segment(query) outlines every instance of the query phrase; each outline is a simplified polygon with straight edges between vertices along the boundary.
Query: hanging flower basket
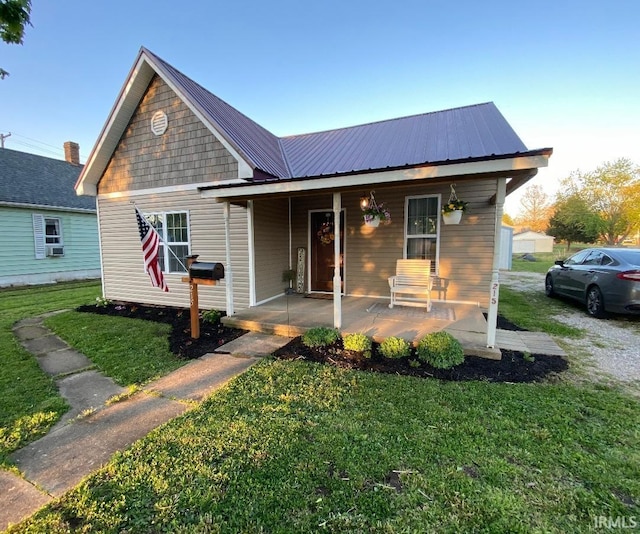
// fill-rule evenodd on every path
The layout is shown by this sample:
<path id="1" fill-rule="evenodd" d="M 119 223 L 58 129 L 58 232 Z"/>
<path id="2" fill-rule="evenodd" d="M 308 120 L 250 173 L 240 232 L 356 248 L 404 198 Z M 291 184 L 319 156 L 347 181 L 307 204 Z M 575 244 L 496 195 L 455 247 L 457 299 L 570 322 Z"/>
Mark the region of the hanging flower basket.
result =
<path id="1" fill-rule="evenodd" d="M 446 225 L 459 224 L 462 218 L 462 214 L 466 211 L 468 203 L 458 199 L 454 187 L 455 184 L 451 184 L 450 187 L 451 190 L 448 202 L 444 204 L 441 210 L 444 224 Z"/>
<path id="2" fill-rule="evenodd" d="M 391 219 L 390 212 L 384 203 L 377 204 L 374 197 L 373 190 L 368 197 L 368 200 L 365 196 L 363 199 L 365 202 L 363 206 L 361 203 L 361 207 L 363 214 L 363 218 L 366 226 L 371 227 L 377 227 L 381 224 L 386 225 L 391 224 Z"/>
<path id="3" fill-rule="evenodd" d="M 375 228 L 378 227 L 381 221 L 380 217 L 377 215 L 365 215 L 364 217 L 364 221 L 366 226 Z"/>

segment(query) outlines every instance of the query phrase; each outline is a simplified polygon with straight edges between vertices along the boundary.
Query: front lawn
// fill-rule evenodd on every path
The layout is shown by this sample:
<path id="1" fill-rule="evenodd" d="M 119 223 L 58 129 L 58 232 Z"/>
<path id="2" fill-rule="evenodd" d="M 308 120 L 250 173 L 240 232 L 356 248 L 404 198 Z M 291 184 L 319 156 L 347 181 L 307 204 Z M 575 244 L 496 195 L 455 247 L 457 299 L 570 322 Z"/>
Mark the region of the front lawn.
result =
<path id="1" fill-rule="evenodd" d="M 492 384 L 478 381 L 461 383 L 344 370 L 312 363 L 267 360 L 259 363 L 193 411 L 161 427 L 112 460 L 106 467 L 11 532 L 319 532 L 575 532 L 592 530 L 599 517 L 640 518 L 640 407 L 637 400 L 605 387 L 565 384 Z"/>
<path id="2" fill-rule="evenodd" d="M 46 376 L 40 369 L 34 357 L 22 348 L 13 334 L 12 327 L 19 320 L 59 309 L 70 308 L 93 301 L 101 291 L 99 281 L 83 281 L 35 287 L 0 289 L 0 465 L 4 462 L 7 454 L 44 434 L 61 416 L 67 409 L 66 403 L 59 395 L 52 379 Z"/>

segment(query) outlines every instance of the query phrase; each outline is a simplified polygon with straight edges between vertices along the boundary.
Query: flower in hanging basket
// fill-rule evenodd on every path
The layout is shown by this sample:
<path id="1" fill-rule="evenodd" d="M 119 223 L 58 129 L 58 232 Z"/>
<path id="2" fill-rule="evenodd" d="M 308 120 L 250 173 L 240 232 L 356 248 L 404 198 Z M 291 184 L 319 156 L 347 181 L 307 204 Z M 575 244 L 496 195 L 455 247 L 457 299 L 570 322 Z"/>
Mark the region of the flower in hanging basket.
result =
<path id="1" fill-rule="evenodd" d="M 460 211 L 465 212 L 467 208 L 468 203 L 457 199 L 450 200 L 447 203 L 443 205 L 442 209 L 442 213 L 450 213 L 454 211 Z"/>
<path id="2" fill-rule="evenodd" d="M 367 207 L 362 209 L 364 220 L 367 224 L 373 220 L 377 217 L 381 223 L 386 225 L 391 224 L 391 217 L 390 212 L 386 206 L 382 203 L 378 204 L 370 203 Z"/>

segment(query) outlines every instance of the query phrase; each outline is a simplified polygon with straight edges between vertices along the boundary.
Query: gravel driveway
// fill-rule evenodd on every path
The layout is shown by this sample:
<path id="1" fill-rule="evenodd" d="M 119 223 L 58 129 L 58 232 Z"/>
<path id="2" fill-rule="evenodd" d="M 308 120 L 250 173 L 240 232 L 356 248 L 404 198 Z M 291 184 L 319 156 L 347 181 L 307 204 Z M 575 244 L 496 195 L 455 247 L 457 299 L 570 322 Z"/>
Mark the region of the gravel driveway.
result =
<path id="1" fill-rule="evenodd" d="M 605 320 L 593 318 L 587 315 L 585 309 L 568 302 L 565 306 L 565 314 L 550 316 L 559 322 L 584 330 L 586 335 L 579 339 L 554 336 L 555 339 L 561 341 L 566 351 L 596 370 L 599 374 L 603 373 L 625 383 L 634 382 L 640 383 L 640 320 L 623 316 L 615 316 Z M 544 274 L 537 273 L 500 271 L 501 284 L 519 292 L 544 292 Z"/>

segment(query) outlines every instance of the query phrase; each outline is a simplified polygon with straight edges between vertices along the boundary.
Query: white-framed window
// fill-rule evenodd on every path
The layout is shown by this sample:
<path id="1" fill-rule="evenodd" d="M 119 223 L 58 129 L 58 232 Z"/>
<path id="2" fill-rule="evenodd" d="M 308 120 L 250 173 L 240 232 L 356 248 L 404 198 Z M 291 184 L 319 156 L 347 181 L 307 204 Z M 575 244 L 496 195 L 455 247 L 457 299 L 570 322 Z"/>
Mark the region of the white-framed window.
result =
<path id="1" fill-rule="evenodd" d="M 45 217 L 45 242 L 49 245 L 53 244 L 58 245 L 62 245 L 62 239 L 61 222 L 59 218 L 53 218 Z"/>
<path id="2" fill-rule="evenodd" d="M 43 259 L 47 258 L 49 249 L 53 246 L 59 247 L 62 251 L 63 242 L 62 219 L 57 217 L 46 217 L 46 215 L 34 213 L 32 217 L 34 237 L 34 253 L 35 259 Z"/>
<path id="3" fill-rule="evenodd" d="M 150 224 L 157 230 L 162 240 L 159 249 L 158 258 L 160 266 L 163 272 L 170 273 L 185 273 L 187 261 L 186 258 L 190 253 L 190 248 L 189 213 L 185 211 L 178 212 L 168 212 L 147 214 L 145 215 Z"/>
<path id="4" fill-rule="evenodd" d="M 440 195 L 425 195 L 421 196 L 409 196 L 405 198 L 405 236 L 404 259 L 431 259 L 431 269 L 434 274 L 438 273 L 440 219 L 440 208 L 441 200 Z"/>

